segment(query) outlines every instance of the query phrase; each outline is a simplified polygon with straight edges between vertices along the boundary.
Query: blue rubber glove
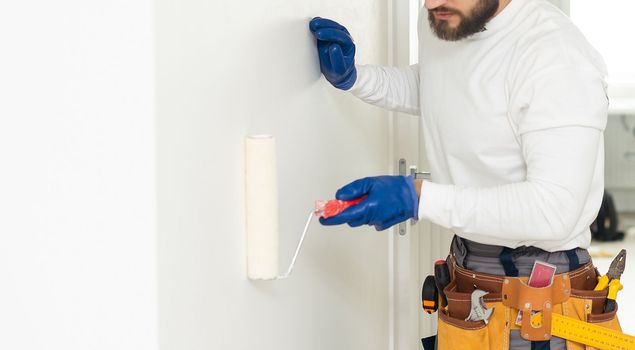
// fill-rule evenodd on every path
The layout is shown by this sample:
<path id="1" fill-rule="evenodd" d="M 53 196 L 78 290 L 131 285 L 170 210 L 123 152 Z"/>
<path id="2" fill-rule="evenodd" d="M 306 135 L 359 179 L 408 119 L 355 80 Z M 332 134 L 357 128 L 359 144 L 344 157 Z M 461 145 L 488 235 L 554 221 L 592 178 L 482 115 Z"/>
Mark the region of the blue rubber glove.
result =
<path id="1" fill-rule="evenodd" d="M 343 26 L 334 21 L 318 17 L 314 17 L 309 23 L 309 27 L 316 39 L 321 71 L 329 82 L 335 87 L 339 89 L 346 90 L 350 89 L 355 83 L 357 76 L 354 59 L 355 51 L 355 46 L 348 30 Z"/>
<path id="2" fill-rule="evenodd" d="M 414 185 L 414 178 L 410 176 L 380 176 L 378 177 L 369 177 L 357 180 L 336 191 L 336 199 L 343 200 L 351 200 L 367 194 L 367 198 L 358 204 L 348 208 L 341 213 L 328 219 L 320 218 L 320 223 L 324 225 L 336 225 L 346 223 L 353 228 L 364 224 L 373 225 L 379 231 L 383 230 L 411 218 L 418 218 L 418 197 Z"/>

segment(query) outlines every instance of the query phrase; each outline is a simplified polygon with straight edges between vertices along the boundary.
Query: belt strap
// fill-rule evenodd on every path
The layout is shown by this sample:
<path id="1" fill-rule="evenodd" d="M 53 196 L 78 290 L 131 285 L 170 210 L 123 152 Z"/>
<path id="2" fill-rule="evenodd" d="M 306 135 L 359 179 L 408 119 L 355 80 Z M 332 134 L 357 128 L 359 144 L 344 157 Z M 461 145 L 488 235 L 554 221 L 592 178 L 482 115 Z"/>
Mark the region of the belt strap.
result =
<path id="1" fill-rule="evenodd" d="M 546 341 L 532 341 L 531 344 L 531 350 L 550 350 L 550 340 Z"/>
<path id="2" fill-rule="evenodd" d="M 565 251 L 569 261 L 569 271 L 572 271 L 580 267 L 580 264 L 579 259 L 576 253 L 576 248 Z"/>
<path id="3" fill-rule="evenodd" d="M 500 262 L 503 267 L 506 276 L 515 277 L 519 277 L 519 271 L 515 265 L 513 261 L 513 257 L 515 250 L 508 247 L 503 247 L 499 257 Z M 564 251 L 568 259 L 569 263 L 569 271 L 575 270 L 581 266 L 578 256 L 576 252 L 576 248 Z"/>
<path id="4" fill-rule="evenodd" d="M 512 259 L 513 249 L 507 247 L 503 247 L 499 257 L 501 263 L 504 269 L 506 276 L 515 277 L 519 277 L 519 272 Z"/>

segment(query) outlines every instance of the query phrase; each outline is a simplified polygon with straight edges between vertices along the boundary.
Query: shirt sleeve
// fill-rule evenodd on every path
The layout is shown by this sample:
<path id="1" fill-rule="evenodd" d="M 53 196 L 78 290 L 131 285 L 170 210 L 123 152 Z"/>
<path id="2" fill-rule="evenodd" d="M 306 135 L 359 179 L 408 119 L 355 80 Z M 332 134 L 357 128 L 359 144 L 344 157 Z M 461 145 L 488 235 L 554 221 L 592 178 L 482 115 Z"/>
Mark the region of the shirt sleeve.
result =
<path id="1" fill-rule="evenodd" d="M 598 157 L 603 157 L 603 131 L 606 126 L 608 111 L 604 66 L 602 60 L 591 60 L 584 54 L 564 44 L 556 37 L 545 50 L 530 53 L 529 59 L 521 60 L 516 74 L 510 79 L 507 93 L 509 108 L 508 118 L 521 150 L 526 167 L 526 176 L 523 181 L 484 187 L 472 187 L 424 182 L 421 190 L 419 217 L 451 229 L 461 236 L 478 241 L 488 238 L 498 241 L 567 241 L 580 232 L 573 232 L 581 217 L 589 196 L 596 172 Z"/>
<path id="2" fill-rule="evenodd" d="M 527 178 L 524 182 L 506 184 L 494 187 L 468 187 L 424 182 L 421 189 L 419 216 L 442 226 L 452 229 L 463 237 L 476 240 L 480 237 L 487 236 L 503 240 L 534 241 L 563 241 L 573 234 L 573 230 L 579 219 L 587 198 L 594 173 L 597 158 L 602 150 L 602 130 L 580 126 L 569 126 L 526 133 L 522 137 L 522 147 L 527 166 Z"/>
<path id="3" fill-rule="evenodd" d="M 386 109 L 416 115 L 420 115 L 419 97 L 419 69 L 418 64 L 403 68 L 390 67 L 371 65 L 357 65 L 357 80 L 353 86 L 349 91 L 354 95 L 366 102 Z"/>
<path id="4" fill-rule="evenodd" d="M 521 134 L 533 131 L 564 126 L 585 126 L 603 130 L 606 126 L 608 102 L 605 79 L 603 73 L 597 70 L 572 66 L 556 68 L 556 67 L 537 72 L 525 77 L 524 82 L 511 97 L 512 119 L 512 125 L 517 128 L 516 133 Z"/>
<path id="5" fill-rule="evenodd" d="M 607 69 L 600 55 L 582 42 L 583 38 L 579 32 L 566 34 L 556 32 L 542 39 L 530 50 L 519 56 L 516 68 L 512 69 L 507 82 L 509 90 L 507 94 L 512 127 L 516 128 L 516 134 L 522 134 L 533 131 L 564 126 L 586 126 L 602 130 L 606 127 L 608 102 L 606 81 Z"/>

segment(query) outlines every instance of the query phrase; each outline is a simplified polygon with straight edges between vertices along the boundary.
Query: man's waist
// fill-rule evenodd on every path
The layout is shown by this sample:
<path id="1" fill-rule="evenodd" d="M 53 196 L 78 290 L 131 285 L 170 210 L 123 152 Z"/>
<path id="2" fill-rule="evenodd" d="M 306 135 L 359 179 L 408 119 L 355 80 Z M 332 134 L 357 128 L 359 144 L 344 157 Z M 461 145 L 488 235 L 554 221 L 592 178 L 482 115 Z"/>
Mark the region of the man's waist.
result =
<path id="1" fill-rule="evenodd" d="M 523 246 L 512 249 L 497 245 L 491 245 L 475 242 L 455 235 L 451 247 L 451 254 L 459 266 L 481 272 L 497 275 L 506 275 L 505 270 L 501 260 L 501 255 L 506 255 L 512 261 L 520 276 L 528 276 L 531 272 L 534 262 L 538 260 L 557 266 L 557 273 L 565 272 L 570 270 L 570 260 L 577 260 L 577 265 L 583 265 L 591 261 L 591 257 L 586 249 L 578 248 L 567 250 L 550 252 L 534 246 Z"/>

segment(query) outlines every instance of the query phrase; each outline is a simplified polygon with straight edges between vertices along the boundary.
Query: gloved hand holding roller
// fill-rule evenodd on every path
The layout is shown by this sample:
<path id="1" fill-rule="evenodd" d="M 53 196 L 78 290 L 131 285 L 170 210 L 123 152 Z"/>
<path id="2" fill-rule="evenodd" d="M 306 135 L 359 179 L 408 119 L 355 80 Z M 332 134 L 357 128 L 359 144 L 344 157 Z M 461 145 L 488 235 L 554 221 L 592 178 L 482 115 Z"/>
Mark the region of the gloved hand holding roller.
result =
<path id="1" fill-rule="evenodd" d="M 365 224 L 374 226 L 379 231 L 384 230 L 396 224 L 412 218 L 417 218 L 418 208 L 418 197 L 413 176 L 379 176 L 375 177 L 368 177 L 354 181 L 338 190 L 335 195 L 337 200 L 350 201 L 365 196 L 359 203 L 349 207 L 334 217 L 321 217 L 320 222 L 324 225 L 337 225 L 346 223 L 352 227 L 357 227 Z"/>

